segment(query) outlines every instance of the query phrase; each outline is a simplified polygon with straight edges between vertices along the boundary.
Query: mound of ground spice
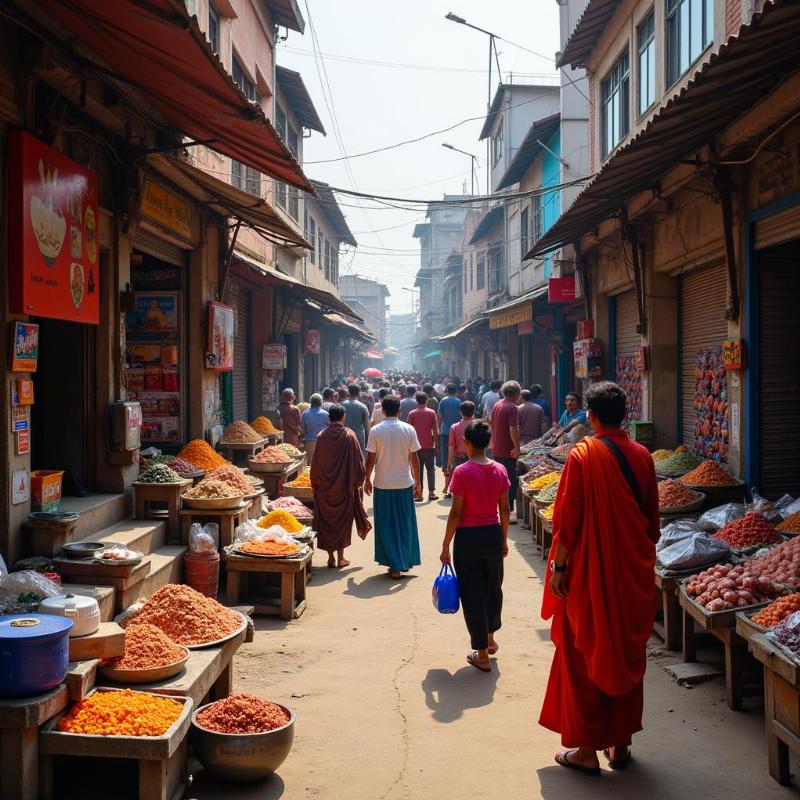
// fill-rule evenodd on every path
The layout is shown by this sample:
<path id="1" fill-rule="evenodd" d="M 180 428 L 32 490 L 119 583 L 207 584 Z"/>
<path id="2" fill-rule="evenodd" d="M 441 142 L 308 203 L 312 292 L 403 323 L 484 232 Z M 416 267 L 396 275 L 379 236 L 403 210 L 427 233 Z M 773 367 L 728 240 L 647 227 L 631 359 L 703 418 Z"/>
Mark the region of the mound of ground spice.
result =
<path id="1" fill-rule="evenodd" d="M 232 465 L 228 465 L 213 471 L 207 474 L 206 478 L 225 482 L 243 494 L 247 494 L 251 493 L 253 489 L 252 485 L 246 478 L 242 470 L 237 467 Z"/>
<path id="2" fill-rule="evenodd" d="M 251 734 L 262 733 L 282 727 L 289 722 L 290 716 L 284 709 L 277 705 L 253 695 L 242 693 L 235 693 L 224 699 L 211 704 L 197 715 L 196 720 L 202 727 L 216 732 L 232 734 Z"/>
<path id="3" fill-rule="evenodd" d="M 781 542 L 782 538 L 773 525 L 764 517 L 756 512 L 750 512 L 743 517 L 733 521 L 712 535 L 712 538 L 728 542 L 735 549 L 742 549 L 746 547 L 762 544 L 773 544 Z"/>
<path id="4" fill-rule="evenodd" d="M 225 481 L 210 478 L 206 478 L 182 495 L 191 499 L 223 499 L 237 497 L 250 492 L 252 487 L 248 486 L 245 492 L 235 488 Z"/>
<path id="5" fill-rule="evenodd" d="M 793 532 L 795 533 L 800 532 L 800 512 L 796 512 L 777 525 L 777 529 L 784 532 Z"/>
<path id="6" fill-rule="evenodd" d="M 263 416 L 260 416 L 251 422 L 251 426 L 254 430 L 263 435 L 269 435 L 278 433 L 279 431 L 267 417 Z"/>
<path id="7" fill-rule="evenodd" d="M 246 422 L 239 420 L 232 423 L 224 429 L 222 440 L 229 443 L 258 443 L 263 440 L 263 436 L 257 432 Z"/>
<path id="8" fill-rule="evenodd" d="M 238 630 L 241 625 L 241 617 L 211 598 L 205 596 L 188 586 L 175 584 L 168 584 L 152 595 L 139 610 L 122 622 L 123 626 L 130 627 L 133 623 L 146 622 L 159 628 L 174 642 L 187 646 L 198 645 L 226 637 Z"/>
<path id="9" fill-rule="evenodd" d="M 736 486 L 738 483 L 737 479 L 726 470 L 714 461 L 710 460 L 706 460 L 686 474 L 680 479 L 682 483 L 692 486 L 716 486 L 720 487 L 729 486 Z"/>
<path id="10" fill-rule="evenodd" d="M 191 441 L 179 452 L 178 457 L 194 465 L 199 469 L 211 471 L 229 463 L 211 447 L 208 443 L 201 439 L 196 439 Z"/>
<path id="11" fill-rule="evenodd" d="M 177 473 L 182 474 L 192 473 L 197 471 L 197 467 L 182 458 L 175 457 L 166 464 Z"/>
<path id="12" fill-rule="evenodd" d="M 666 449 L 657 449 L 651 453 L 652 460 L 655 462 L 662 459 L 673 455 L 673 451 Z"/>
<path id="13" fill-rule="evenodd" d="M 144 670 L 169 665 L 181 660 L 186 655 L 186 651 L 174 643 L 164 632 L 154 625 L 138 621 L 127 627 L 125 635 L 125 649 L 124 656 L 104 661 L 102 665 L 113 669 L 128 670 Z"/>
<path id="14" fill-rule="evenodd" d="M 120 691 L 96 691 L 92 695 L 77 703 L 60 719 L 57 726 L 59 731 L 81 734 L 135 736 L 162 736 L 180 716 L 184 703 L 142 692 L 137 692 L 127 689 Z"/>
<path id="15" fill-rule="evenodd" d="M 283 509 L 276 509 L 271 511 L 257 522 L 258 526 L 265 529 L 274 525 L 278 525 L 289 533 L 298 533 L 303 530 L 303 526 L 295 517 L 291 512 Z"/>
<path id="16" fill-rule="evenodd" d="M 695 503 L 700 499 L 700 495 L 677 481 L 669 479 L 660 481 L 658 484 L 659 508 L 681 508 Z"/>

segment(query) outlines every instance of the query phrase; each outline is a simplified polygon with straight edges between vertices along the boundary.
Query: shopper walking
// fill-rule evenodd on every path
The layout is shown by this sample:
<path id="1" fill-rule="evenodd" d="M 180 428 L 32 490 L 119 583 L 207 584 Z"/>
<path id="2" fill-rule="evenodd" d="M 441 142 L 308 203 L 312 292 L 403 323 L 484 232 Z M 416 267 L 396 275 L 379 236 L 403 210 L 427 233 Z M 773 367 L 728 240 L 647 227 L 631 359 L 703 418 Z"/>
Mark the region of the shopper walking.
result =
<path id="1" fill-rule="evenodd" d="M 364 490 L 368 496 L 374 492 L 375 558 L 378 564 L 388 567 L 390 577 L 397 579 L 421 561 L 414 497 L 422 494 L 417 452 L 420 448 L 414 428 L 398 419 L 400 403 L 397 397 L 387 396 L 381 401 L 385 419 L 372 430 L 367 448 L 368 452 Z"/>
<path id="2" fill-rule="evenodd" d="M 322 395 L 315 393 L 310 398 L 310 407 L 301 414 L 300 424 L 306 453 L 307 453 L 309 463 L 313 457 L 314 450 L 319 434 L 329 425 L 329 415 L 328 411 L 322 409 L 323 400 Z"/>
<path id="3" fill-rule="evenodd" d="M 494 405 L 491 414 L 492 446 L 492 453 L 495 460 L 506 468 L 510 482 L 509 496 L 509 512 L 513 512 L 518 485 L 517 470 L 517 460 L 519 456 L 518 402 L 521 392 L 520 385 L 515 381 L 508 381 L 500 387 L 503 399 Z M 516 524 L 517 520 L 512 515 L 511 524 Z"/>
<path id="4" fill-rule="evenodd" d="M 412 384 L 405 387 L 405 397 L 401 400 L 400 405 L 399 420 L 407 423 L 409 414 L 417 407 L 415 396 L 416 392 L 416 386 Z"/>
<path id="5" fill-rule="evenodd" d="M 370 427 L 370 418 L 369 413 L 365 405 L 358 400 L 360 392 L 360 387 L 356 384 L 350 384 L 348 390 L 349 398 L 342 403 L 345 409 L 345 426 L 354 432 L 362 449 L 364 456 L 366 452 L 366 442 Z"/>
<path id="6" fill-rule="evenodd" d="M 322 410 L 328 411 L 331 405 L 333 405 L 336 400 L 336 394 L 332 388 L 327 387 L 323 389 L 322 396 L 323 401 L 322 404 Z"/>
<path id="7" fill-rule="evenodd" d="M 284 434 L 284 442 L 298 448 L 301 447 L 302 439 L 302 431 L 300 423 L 301 417 L 299 409 L 294 405 L 295 397 L 294 391 L 290 388 L 286 388 L 282 392 L 278 410 L 279 412 L 279 428 L 283 430 Z"/>
<path id="8" fill-rule="evenodd" d="M 481 398 L 482 414 L 491 426 L 491 416 L 494 405 L 501 400 L 501 393 L 502 381 L 498 380 L 493 380 L 490 385 L 490 390 L 483 394 Z"/>
<path id="9" fill-rule="evenodd" d="M 381 402 L 386 395 L 390 393 L 390 389 L 383 387 L 378 390 L 378 402 L 375 403 L 371 418 L 371 426 L 375 426 L 384 420 L 384 417 Z"/>
<path id="10" fill-rule="evenodd" d="M 421 448 L 417 453 L 420 470 L 420 481 L 422 482 L 424 473 L 427 472 L 428 488 L 428 500 L 432 501 L 439 499 L 435 492 L 436 469 L 435 460 L 437 446 L 439 442 L 437 418 L 437 413 L 427 406 L 428 398 L 426 392 L 418 392 L 415 396 L 417 408 L 408 414 L 408 422 L 415 430 Z M 417 499 L 422 500 L 422 495 Z"/>
<path id="11" fill-rule="evenodd" d="M 625 415 L 625 394 L 615 383 L 601 382 L 586 390 L 588 413 L 595 435 L 582 440 L 569 454 L 559 487 L 553 518 L 554 537 L 546 577 L 542 616 L 552 620 L 551 637 L 556 647 L 539 724 L 561 734 L 562 745 L 568 749 L 556 755 L 556 763 L 594 776 L 600 773 L 597 752 L 603 750 L 613 769 L 628 763 L 632 735 L 642 729 L 643 683 L 647 659 L 646 648 L 657 603 L 652 583 L 656 543 L 660 536 L 657 483 L 652 459 L 644 447 L 632 441 L 620 427 Z"/>
<path id="12" fill-rule="evenodd" d="M 439 403 L 438 414 L 440 458 L 445 477 L 444 496 L 449 497 L 448 489 L 450 474 L 446 469 L 449 462 L 449 432 L 452 425 L 457 423 L 461 418 L 460 409 L 461 403 L 456 396 L 456 386 L 453 382 L 446 387 L 446 394 Z"/>
<path id="13" fill-rule="evenodd" d="M 490 655 L 496 654 L 499 647 L 493 635 L 501 628 L 503 560 L 509 554 L 507 541 L 509 520 L 508 499 L 509 480 L 505 468 L 484 454 L 492 435 L 486 422 L 478 421 L 469 423 L 465 431 L 466 447 L 470 460 L 454 469 L 450 485 L 453 498 L 440 558 L 442 563 L 451 563 L 450 545 L 454 538 L 454 565 L 458 577 L 462 609 L 473 649 L 466 658 L 469 663 L 485 672 L 491 671 Z"/>
<path id="14" fill-rule="evenodd" d="M 518 407 L 518 424 L 520 445 L 524 445 L 542 436 L 549 426 L 545 418 L 545 413 L 542 407 L 532 402 L 532 396 L 530 390 L 521 390 L 521 401 Z"/>
<path id="15" fill-rule="evenodd" d="M 551 409 L 549 401 L 543 396 L 543 387 L 539 384 L 533 384 L 530 388 L 531 398 L 533 403 L 541 407 L 544 412 L 546 423 L 549 428 L 553 422 Z"/>
<path id="16" fill-rule="evenodd" d="M 468 460 L 466 445 L 465 433 L 466 429 L 473 421 L 475 410 L 475 404 L 470 401 L 463 401 L 460 406 L 461 420 L 450 428 L 448 444 L 448 462 L 447 467 L 448 473 L 452 475 L 454 468 L 464 463 Z"/>

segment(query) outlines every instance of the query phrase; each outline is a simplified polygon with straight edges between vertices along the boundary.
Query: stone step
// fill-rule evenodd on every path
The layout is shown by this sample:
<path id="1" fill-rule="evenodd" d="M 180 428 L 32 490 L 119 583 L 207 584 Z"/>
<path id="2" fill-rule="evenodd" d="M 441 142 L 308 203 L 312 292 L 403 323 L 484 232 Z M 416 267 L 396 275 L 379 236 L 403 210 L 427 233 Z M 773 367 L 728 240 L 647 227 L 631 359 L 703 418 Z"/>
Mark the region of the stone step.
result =
<path id="1" fill-rule="evenodd" d="M 122 591 L 117 591 L 115 595 L 115 613 L 121 612 L 138 600 L 146 598 L 164 586 L 170 583 L 181 583 L 183 575 L 183 556 L 187 549 L 183 546 L 166 545 L 145 557 L 150 563 L 150 572 L 143 581 Z"/>
<path id="2" fill-rule="evenodd" d="M 166 523 L 161 520 L 140 520 L 128 519 L 93 533 L 85 538 L 90 541 L 114 542 L 123 544 L 130 549 L 139 551 L 147 555 L 156 551 L 164 546 L 166 537 Z"/>
<path id="3" fill-rule="evenodd" d="M 106 622 L 113 620 L 115 612 L 114 600 L 115 590 L 108 586 L 64 583 L 61 588 L 66 593 L 94 597 L 98 602 L 100 610 L 101 621 Z"/>
<path id="4" fill-rule="evenodd" d="M 77 512 L 80 516 L 74 533 L 73 540 L 78 540 L 86 538 L 100 530 L 107 528 L 129 517 L 132 512 L 131 496 L 124 494 L 93 494 L 86 497 L 76 497 L 68 496 L 62 497 L 60 511 Z"/>

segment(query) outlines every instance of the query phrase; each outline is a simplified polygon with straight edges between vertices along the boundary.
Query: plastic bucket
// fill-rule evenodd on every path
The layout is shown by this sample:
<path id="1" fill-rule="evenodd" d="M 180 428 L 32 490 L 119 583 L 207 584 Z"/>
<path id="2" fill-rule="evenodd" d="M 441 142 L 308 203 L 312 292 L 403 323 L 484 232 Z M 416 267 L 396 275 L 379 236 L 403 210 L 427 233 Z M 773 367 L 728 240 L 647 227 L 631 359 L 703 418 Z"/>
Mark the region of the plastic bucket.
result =
<path id="1" fill-rule="evenodd" d="M 204 595 L 216 599 L 218 590 L 219 568 L 220 557 L 218 552 L 212 553 L 196 553 L 188 550 L 184 555 L 184 580 L 187 585 Z"/>

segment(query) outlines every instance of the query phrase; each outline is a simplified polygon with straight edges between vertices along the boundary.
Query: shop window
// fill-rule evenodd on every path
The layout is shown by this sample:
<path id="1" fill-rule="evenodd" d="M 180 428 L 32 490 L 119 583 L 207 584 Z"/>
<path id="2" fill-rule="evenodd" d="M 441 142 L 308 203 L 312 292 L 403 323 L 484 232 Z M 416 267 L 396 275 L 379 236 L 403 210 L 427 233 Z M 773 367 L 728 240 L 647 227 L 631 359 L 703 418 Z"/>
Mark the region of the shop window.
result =
<path id="1" fill-rule="evenodd" d="M 520 217 L 520 259 L 525 260 L 529 248 L 529 210 L 527 205 L 521 210 Z"/>
<path id="2" fill-rule="evenodd" d="M 256 170 L 231 158 L 231 184 L 237 188 L 259 197 L 261 196 L 261 173 Z"/>
<path id="3" fill-rule="evenodd" d="M 299 221 L 299 191 L 295 186 L 290 186 L 288 189 L 288 212 L 292 218 Z"/>
<path id="4" fill-rule="evenodd" d="M 220 54 L 220 20 L 217 12 L 213 5 L 209 3 L 207 33 L 207 37 L 214 53 Z"/>
<path id="5" fill-rule="evenodd" d="M 316 264 L 316 223 L 313 217 L 309 217 L 309 228 L 307 237 L 307 241 L 311 244 L 312 248 L 310 252 L 310 258 L 311 264 Z"/>
<path id="6" fill-rule="evenodd" d="M 638 112 L 641 117 L 656 101 L 656 52 L 655 29 L 655 11 L 651 12 L 637 30 L 638 68 Z"/>
<path id="7" fill-rule="evenodd" d="M 713 27 L 714 5 L 713 0 L 667 0 L 666 11 L 666 30 L 667 82 L 670 86 L 676 82 L 702 54 L 713 41 Z"/>
<path id="8" fill-rule="evenodd" d="M 627 49 L 611 69 L 607 77 L 602 81 L 601 88 L 602 123 L 602 152 L 605 159 L 613 150 L 625 137 L 629 131 L 630 103 L 630 75 L 629 54 Z"/>
<path id="9" fill-rule="evenodd" d="M 486 276 L 486 267 L 485 256 L 481 255 L 478 259 L 477 267 L 476 288 L 479 291 L 485 288 Z"/>
<path id="10" fill-rule="evenodd" d="M 531 212 L 531 236 L 532 238 L 531 245 L 536 244 L 543 234 L 542 194 L 535 194 L 532 199 Z"/>
<path id="11" fill-rule="evenodd" d="M 286 131 L 287 123 L 286 114 L 280 105 L 276 103 L 275 108 L 275 129 L 282 141 L 286 141 Z"/>
<path id="12" fill-rule="evenodd" d="M 494 167 L 499 162 L 503 155 L 504 135 L 503 123 L 505 123 L 501 117 L 497 131 L 492 138 L 492 163 Z"/>
<path id="13" fill-rule="evenodd" d="M 232 60 L 232 76 L 234 81 L 247 97 L 250 101 L 255 102 L 260 104 L 261 98 L 254 84 L 245 71 L 238 59 L 234 56 Z"/>

